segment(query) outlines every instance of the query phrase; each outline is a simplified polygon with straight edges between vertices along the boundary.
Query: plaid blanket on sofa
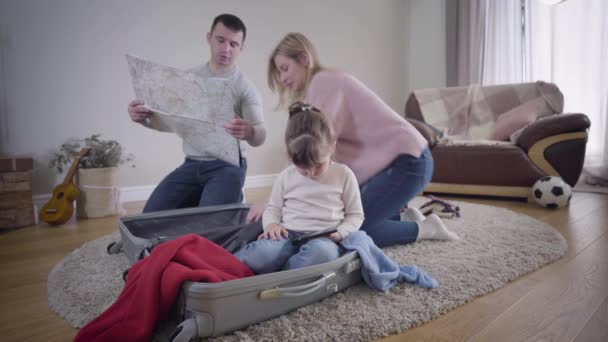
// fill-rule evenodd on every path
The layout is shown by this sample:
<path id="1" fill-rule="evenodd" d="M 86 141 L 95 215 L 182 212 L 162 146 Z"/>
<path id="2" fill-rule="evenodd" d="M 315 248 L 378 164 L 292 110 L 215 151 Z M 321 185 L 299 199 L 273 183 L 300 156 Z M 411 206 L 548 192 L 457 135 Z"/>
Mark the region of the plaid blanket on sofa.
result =
<path id="1" fill-rule="evenodd" d="M 563 95 L 555 84 L 539 81 L 531 83 L 485 86 L 476 85 L 457 87 L 420 89 L 413 92 L 418 101 L 423 118 L 429 124 L 442 131 L 449 136 L 465 139 L 483 140 L 489 138 L 493 131 L 496 118 L 500 115 L 526 102 L 531 101 L 539 97 L 544 97 L 546 108 L 537 113 L 538 117 L 563 112 Z"/>

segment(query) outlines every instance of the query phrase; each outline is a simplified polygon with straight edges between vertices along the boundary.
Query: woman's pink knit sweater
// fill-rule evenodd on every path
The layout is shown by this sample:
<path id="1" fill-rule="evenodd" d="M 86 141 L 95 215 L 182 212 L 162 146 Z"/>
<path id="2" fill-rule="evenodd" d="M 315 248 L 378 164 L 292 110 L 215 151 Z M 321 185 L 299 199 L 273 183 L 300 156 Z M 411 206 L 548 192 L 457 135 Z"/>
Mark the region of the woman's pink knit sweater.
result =
<path id="1" fill-rule="evenodd" d="M 331 70 L 323 70 L 314 75 L 306 92 L 305 102 L 318 108 L 331 120 L 337 139 L 335 160 L 350 167 L 361 185 L 384 169 L 400 154 L 407 154 L 418 157 L 427 146 L 427 142 L 417 129 L 400 116 L 381 99 L 361 82 L 352 76 L 342 72 Z"/>

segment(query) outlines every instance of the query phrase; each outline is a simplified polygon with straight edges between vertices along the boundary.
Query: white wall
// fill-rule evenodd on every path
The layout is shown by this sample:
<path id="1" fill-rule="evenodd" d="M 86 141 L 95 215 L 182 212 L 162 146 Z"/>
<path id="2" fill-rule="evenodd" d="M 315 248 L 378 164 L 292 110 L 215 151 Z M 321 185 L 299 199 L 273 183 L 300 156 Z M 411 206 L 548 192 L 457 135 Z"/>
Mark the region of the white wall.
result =
<path id="1" fill-rule="evenodd" d="M 249 149 L 249 176 L 278 173 L 285 164 L 282 139 L 286 118 L 283 112 L 275 110 L 276 98 L 268 89 L 265 76 L 268 55 L 277 42 L 289 31 L 303 32 L 317 45 L 323 63 L 352 73 L 376 92 L 401 114 L 410 80 L 417 84 L 429 77 L 434 81 L 441 76 L 443 64 L 432 67 L 435 59 L 427 60 L 422 54 L 411 55 L 408 51 L 408 30 L 427 32 L 428 19 L 408 12 L 415 10 L 428 14 L 426 1 L 389 0 L 377 1 L 358 0 L 310 1 L 303 2 L 272 0 L 255 1 L 239 0 L 200 1 L 122 0 L 89 1 L 67 0 L 7 0 L 0 5 L 0 37 L 4 37 L 2 45 L 2 75 L 0 112 L 1 152 L 8 154 L 29 153 L 35 156 L 34 193 L 48 193 L 60 178 L 46 166 L 50 151 L 70 136 L 84 137 L 99 132 L 106 138 L 118 139 L 135 157 L 136 168 L 121 167 L 121 186 L 128 187 L 155 184 L 183 160 L 179 138 L 172 135 L 149 130 L 130 122 L 125 106 L 134 96 L 123 54 L 130 53 L 174 67 L 185 68 L 207 61 L 209 53 L 205 37 L 213 18 L 218 14 L 226 12 L 240 16 L 248 27 L 245 49 L 239 60 L 239 66 L 258 87 L 265 103 L 268 138 L 263 147 Z M 424 75 L 407 58 L 412 58 L 423 66 Z M 431 45 L 444 45 L 433 32 Z M 427 48 L 426 52 L 439 53 L 441 48 Z M 423 42 L 414 34 L 414 47 Z M 439 0 L 433 2 L 432 9 L 436 11 Z M 441 19 L 431 18 L 431 25 Z"/>
<path id="2" fill-rule="evenodd" d="M 409 9 L 407 12 L 407 26 L 406 31 L 409 37 L 406 50 L 407 56 L 407 69 L 409 90 L 423 88 L 446 87 L 446 1 L 453 1 L 451 0 L 411 0 L 409 3 Z"/>

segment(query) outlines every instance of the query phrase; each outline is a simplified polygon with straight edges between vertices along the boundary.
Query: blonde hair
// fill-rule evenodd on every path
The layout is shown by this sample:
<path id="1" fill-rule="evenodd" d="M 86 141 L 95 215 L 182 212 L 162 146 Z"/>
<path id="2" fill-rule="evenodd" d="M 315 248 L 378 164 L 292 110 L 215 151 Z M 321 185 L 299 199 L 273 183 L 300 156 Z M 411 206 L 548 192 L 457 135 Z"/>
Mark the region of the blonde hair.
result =
<path id="1" fill-rule="evenodd" d="M 327 156 L 332 156 L 334 145 L 336 139 L 330 124 L 324 114 L 314 107 L 300 102 L 296 102 L 289 107 L 289 113 L 290 117 L 287 126 L 285 134 L 285 141 L 288 155 L 293 164 L 299 167 L 306 168 L 318 167 Z"/>
<path id="2" fill-rule="evenodd" d="M 317 51 L 309 39 L 301 33 L 288 33 L 278 44 L 273 51 L 270 56 L 268 63 L 267 80 L 269 88 L 274 92 L 278 92 L 279 98 L 278 107 L 282 107 L 287 103 L 291 103 L 297 101 L 301 101 L 304 99 L 305 91 L 314 74 L 323 69 L 318 57 Z M 299 63 L 302 56 L 306 56 L 308 61 L 306 77 L 304 81 L 304 86 L 294 91 L 290 91 L 280 82 L 280 74 L 273 60 L 278 54 L 289 58 Z"/>

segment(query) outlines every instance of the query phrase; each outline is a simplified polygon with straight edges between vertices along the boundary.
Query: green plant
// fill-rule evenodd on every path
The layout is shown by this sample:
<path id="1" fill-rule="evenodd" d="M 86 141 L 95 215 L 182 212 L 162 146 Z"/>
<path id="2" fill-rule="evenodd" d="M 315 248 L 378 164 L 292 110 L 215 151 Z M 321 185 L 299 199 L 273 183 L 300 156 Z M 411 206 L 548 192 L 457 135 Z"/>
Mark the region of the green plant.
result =
<path id="1" fill-rule="evenodd" d="M 58 172 L 62 173 L 64 169 L 70 166 L 73 160 L 84 146 L 89 147 L 90 151 L 80 160 L 79 167 L 85 169 L 115 167 L 127 163 L 131 163 L 134 158 L 132 154 L 127 154 L 124 150 L 121 144 L 114 140 L 106 140 L 100 139 L 101 134 L 94 134 L 89 137 L 83 139 L 79 138 L 70 138 L 60 145 L 59 149 L 54 151 L 49 163 L 49 168 L 55 168 Z M 131 164 L 132 168 L 135 165 Z"/>

